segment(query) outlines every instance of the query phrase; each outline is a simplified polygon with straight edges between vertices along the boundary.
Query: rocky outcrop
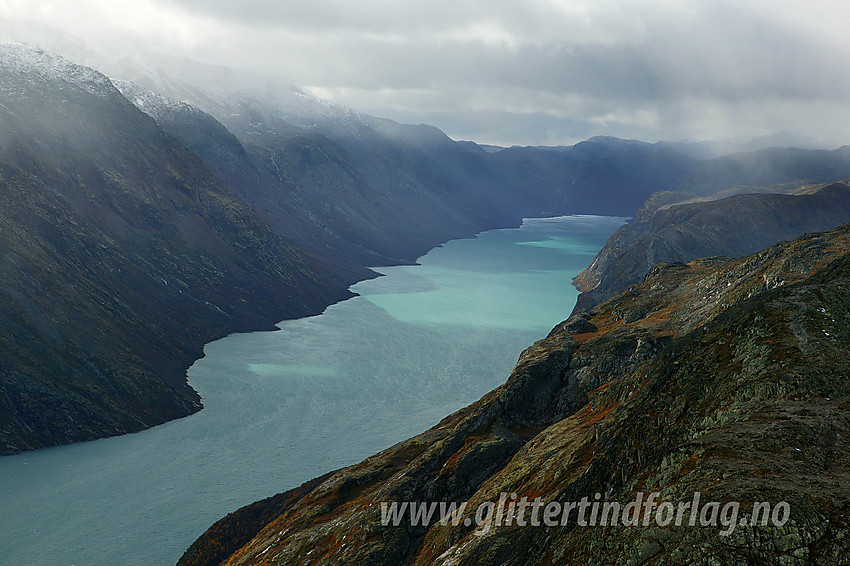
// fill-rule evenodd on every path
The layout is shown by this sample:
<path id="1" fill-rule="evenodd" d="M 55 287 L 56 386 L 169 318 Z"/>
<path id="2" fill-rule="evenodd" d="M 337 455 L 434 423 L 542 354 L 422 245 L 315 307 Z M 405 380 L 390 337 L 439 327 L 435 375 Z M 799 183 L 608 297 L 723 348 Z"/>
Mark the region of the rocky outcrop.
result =
<path id="1" fill-rule="evenodd" d="M 850 220 L 850 187 L 845 183 L 786 188 L 794 194 L 742 194 L 707 200 L 693 199 L 688 193 L 674 192 L 658 193 L 649 199 L 631 222 L 623 226 L 612 235 L 587 269 L 574 279 L 574 283 L 581 292 L 574 313 L 587 310 L 641 281 L 654 265 L 664 262 L 688 262 L 700 257 L 717 256 L 742 257 L 780 241 L 793 239 L 803 234 L 831 229 Z M 747 186 L 737 190 L 755 191 Z"/>
<path id="2" fill-rule="evenodd" d="M 224 559 L 193 555 L 191 564 L 539 564 L 572 563 L 625 564 L 845 564 L 850 558 L 850 445 L 850 371 L 845 350 L 850 333 L 850 223 L 834 231 L 805 236 L 738 260 L 712 259 L 657 265 L 643 281 L 623 294 L 565 322 L 527 350 L 504 385 L 420 435 L 338 472 L 303 493 L 243 546 Z M 575 516 L 558 526 L 497 526 L 483 533 L 473 524 L 381 525 L 381 502 L 467 501 L 471 510 L 506 493 L 549 502 L 601 498 L 625 503 L 654 491 L 662 502 L 689 501 L 699 491 L 703 501 L 740 502 L 742 523 L 723 535 L 720 528 L 648 525 L 580 527 Z M 752 502 L 783 502 L 790 504 L 790 519 L 781 526 L 750 523 Z"/>

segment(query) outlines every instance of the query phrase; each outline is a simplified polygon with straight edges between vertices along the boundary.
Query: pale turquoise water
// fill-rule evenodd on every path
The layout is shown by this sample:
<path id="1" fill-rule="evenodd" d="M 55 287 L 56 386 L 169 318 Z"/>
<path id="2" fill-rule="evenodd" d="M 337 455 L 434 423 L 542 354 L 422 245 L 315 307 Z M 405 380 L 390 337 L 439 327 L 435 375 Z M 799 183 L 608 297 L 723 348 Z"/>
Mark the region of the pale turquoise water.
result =
<path id="1" fill-rule="evenodd" d="M 190 368 L 190 383 L 203 395 L 206 409 L 197 414 L 138 434 L 0 458 L 0 565 L 173 565 L 192 541 L 217 519 L 243 505 L 294 486 L 327 471 L 347 465 L 428 428 L 453 411 L 473 401 L 504 381 L 521 351 L 570 314 L 577 295 L 569 280 L 585 266 L 623 219 L 585 216 L 527 220 L 521 229 L 489 231 L 473 239 L 451 241 L 420 258 L 420 265 L 379 269 L 387 276 L 353 286 L 360 296 L 330 307 L 320 316 L 280 323 L 280 332 L 233 335 L 206 346 L 206 357 Z"/>

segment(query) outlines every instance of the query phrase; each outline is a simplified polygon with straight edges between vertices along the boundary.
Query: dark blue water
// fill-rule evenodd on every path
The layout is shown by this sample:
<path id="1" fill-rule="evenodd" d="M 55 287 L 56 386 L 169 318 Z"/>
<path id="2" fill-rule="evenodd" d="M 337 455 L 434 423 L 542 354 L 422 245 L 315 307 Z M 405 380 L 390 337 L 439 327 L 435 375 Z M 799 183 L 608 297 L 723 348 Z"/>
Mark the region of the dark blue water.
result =
<path id="1" fill-rule="evenodd" d="M 281 331 L 233 335 L 206 346 L 206 356 L 189 370 L 190 383 L 202 394 L 206 408 L 198 414 L 137 434 L 0 458 L 0 565 L 173 565 L 188 546 L 212 523 L 235 508 L 295 486 L 322 473 L 353 463 L 425 429 L 504 382 L 521 351 L 569 315 L 577 296 L 570 279 L 585 267 L 623 219 L 583 216 L 527 220 L 520 229 L 488 231 L 472 239 L 451 241 L 419 259 L 421 265 L 379 269 L 387 276 L 353 286 L 361 296 L 329 307 L 323 315 L 280 323 Z"/>

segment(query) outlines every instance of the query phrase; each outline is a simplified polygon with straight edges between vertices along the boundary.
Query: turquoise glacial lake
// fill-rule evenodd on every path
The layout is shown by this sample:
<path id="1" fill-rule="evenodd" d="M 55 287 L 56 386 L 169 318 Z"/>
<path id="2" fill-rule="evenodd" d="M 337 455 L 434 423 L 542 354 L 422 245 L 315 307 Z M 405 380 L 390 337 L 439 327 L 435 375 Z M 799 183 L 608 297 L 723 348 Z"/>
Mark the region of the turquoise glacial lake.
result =
<path id="1" fill-rule="evenodd" d="M 237 508 L 295 486 L 328 471 L 346 466 L 422 431 L 504 382 L 522 350 L 568 316 L 578 296 L 570 279 L 583 269 L 624 219 L 592 216 L 572 216 L 547 219 L 527 219 L 519 229 L 492 230 L 470 239 L 450 241 L 419 259 L 419 265 L 377 269 L 385 276 L 353 285 L 359 296 L 329 307 L 322 315 L 279 323 L 279 331 L 233 335 L 206 345 L 205 356 L 189 369 L 189 382 L 204 398 L 204 411 L 141 433 L 0 458 L 0 565 L 152 566 L 174 565 L 186 548 L 215 521 Z"/>

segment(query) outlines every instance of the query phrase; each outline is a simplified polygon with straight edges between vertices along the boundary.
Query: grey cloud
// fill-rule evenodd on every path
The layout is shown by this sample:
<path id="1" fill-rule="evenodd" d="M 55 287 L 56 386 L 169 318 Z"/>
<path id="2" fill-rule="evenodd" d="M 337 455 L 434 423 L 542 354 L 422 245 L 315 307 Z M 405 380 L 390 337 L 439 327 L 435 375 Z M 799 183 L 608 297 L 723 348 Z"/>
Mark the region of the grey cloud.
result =
<path id="1" fill-rule="evenodd" d="M 730 101 L 755 96 L 836 98 L 849 96 L 850 76 L 838 71 L 850 63 L 846 45 L 832 46 L 815 36 L 805 34 L 746 8 L 705 10 L 694 21 L 679 22 L 680 12 L 643 14 L 639 9 L 632 14 L 641 33 L 626 32 L 622 40 L 596 43 L 587 39 L 595 31 L 593 20 L 587 26 L 590 31 L 576 40 L 572 35 L 535 34 L 534 24 L 547 20 L 542 9 L 523 11 L 494 5 L 489 11 L 473 10 L 470 2 L 405 3 L 401 2 L 309 3 L 287 15 L 286 4 L 253 1 L 241 12 L 267 15 L 266 24 L 274 23 L 284 29 L 307 35 L 295 41 L 303 58 L 302 82 L 332 86 L 404 88 L 475 83 L 484 88 L 525 85 L 554 92 L 572 91 L 619 100 L 628 97 L 664 99 L 669 96 L 703 94 Z M 439 32 L 446 29 L 460 30 L 477 22 L 497 22 L 518 44 L 488 44 L 471 36 L 442 37 Z M 599 31 L 598 35 L 617 35 L 619 20 Z M 212 3 L 209 9 L 228 6 L 232 3 Z M 553 13 L 550 20 L 564 17 Z"/>
<path id="2" fill-rule="evenodd" d="M 414 1 L 378 0 L 319 0 L 301 1 L 245 0 L 234 2 L 227 0 L 170 0 L 172 5 L 184 7 L 193 11 L 253 26 L 288 27 L 307 32 L 337 33 L 341 30 L 353 30 L 359 33 L 411 32 L 418 30 L 440 30 L 449 27 L 461 27 L 467 23 L 480 19 L 483 14 L 523 14 L 523 10 L 517 2 L 494 0 L 487 2 L 472 0 L 442 0 Z"/>
<path id="3" fill-rule="evenodd" d="M 771 0 L 682 2 L 678 0 L 489 0 L 318 0 L 304 1 L 240 0 L 147 0 L 171 7 L 170 17 L 184 17 L 193 39 L 191 56 L 207 61 L 254 67 L 359 110 L 404 120 L 430 121 L 456 137 L 519 143 L 565 143 L 587 134 L 626 135 L 652 140 L 661 138 L 760 135 L 797 128 L 815 136 L 830 130 L 833 142 L 843 141 L 836 125 L 847 119 L 850 95 L 850 36 L 841 28 L 850 18 L 850 6 L 828 0 Z M 170 39 L 152 31 L 151 35 L 164 46 Z M 127 2 L 128 17 L 132 17 L 132 3 Z"/>

